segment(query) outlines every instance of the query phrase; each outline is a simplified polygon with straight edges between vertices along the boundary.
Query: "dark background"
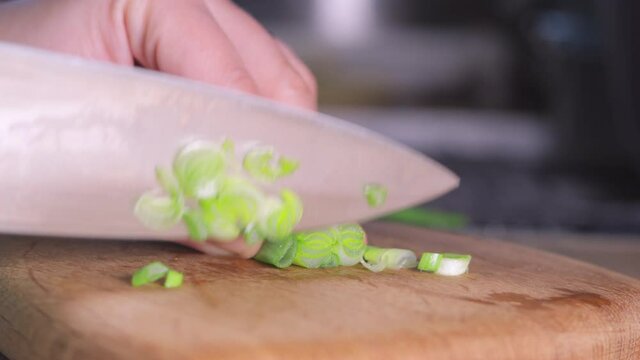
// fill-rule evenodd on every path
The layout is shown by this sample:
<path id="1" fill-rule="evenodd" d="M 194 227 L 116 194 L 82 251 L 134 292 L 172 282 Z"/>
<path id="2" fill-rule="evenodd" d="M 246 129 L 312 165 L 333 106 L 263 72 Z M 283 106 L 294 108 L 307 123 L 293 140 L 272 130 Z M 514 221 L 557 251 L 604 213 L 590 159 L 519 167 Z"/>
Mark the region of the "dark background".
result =
<path id="1" fill-rule="evenodd" d="M 638 116 L 638 58 L 640 50 L 632 17 L 640 13 L 637 0 L 382 0 L 273 0 L 268 2 L 244 0 L 236 1 L 298 52 L 318 76 L 321 110 L 385 133 L 436 158 L 462 176 L 461 188 L 427 206 L 467 215 L 474 229 L 510 228 L 599 233 L 640 233 L 640 120 Z"/>

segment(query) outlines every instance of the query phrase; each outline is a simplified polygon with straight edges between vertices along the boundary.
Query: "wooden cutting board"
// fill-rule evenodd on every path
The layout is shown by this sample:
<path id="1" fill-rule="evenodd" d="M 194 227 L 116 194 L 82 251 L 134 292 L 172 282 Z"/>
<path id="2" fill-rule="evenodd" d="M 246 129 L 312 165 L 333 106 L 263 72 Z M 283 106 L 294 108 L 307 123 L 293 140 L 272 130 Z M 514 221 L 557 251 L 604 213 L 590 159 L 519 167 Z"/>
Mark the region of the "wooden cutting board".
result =
<path id="1" fill-rule="evenodd" d="M 203 255 L 173 244 L 105 241 L 99 242 L 9 237 L 0 238 L 0 351 L 13 360 L 30 359 L 303 359 L 307 358 L 408 359 L 640 359 L 640 281 L 564 257 L 493 240 L 484 240 L 389 224 L 368 225 L 370 242 L 383 246 L 407 247 L 417 251 L 450 251 L 474 254 L 470 274 L 453 279 L 409 270 L 372 273 L 360 267 L 313 270 L 292 267 L 282 271 L 253 261 Z M 130 273 L 152 260 L 160 260 L 187 274 L 185 287 L 169 290 L 156 286 L 133 289 L 128 284 Z"/>

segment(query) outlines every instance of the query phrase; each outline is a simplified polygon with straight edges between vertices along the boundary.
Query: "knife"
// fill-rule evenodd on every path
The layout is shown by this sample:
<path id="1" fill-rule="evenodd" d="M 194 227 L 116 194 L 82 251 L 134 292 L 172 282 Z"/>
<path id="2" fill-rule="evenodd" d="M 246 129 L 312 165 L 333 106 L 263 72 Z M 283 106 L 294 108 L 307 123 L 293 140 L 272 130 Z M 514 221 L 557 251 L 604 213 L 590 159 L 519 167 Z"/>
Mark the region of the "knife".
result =
<path id="1" fill-rule="evenodd" d="M 443 166 L 419 153 L 365 129 L 329 116 L 291 107 L 254 96 L 148 70 L 118 66 L 0 42 L 0 204 L 0 232 L 55 236 L 173 240 L 186 238 L 187 232 L 182 226 L 162 233 L 146 229 L 133 215 L 133 204 L 142 193 L 155 186 L 154 169 L 156 165 L 169 166 L 178 147 L 194 140 L 219 140 L 228 137 L 240 144 L 257 142 L 273 145 L 279 152 L 300 161 L 298 172 L 279 183 L 299 193 L 305 206 L 300 229 L 316 228 L 339 223 L 364 221 L 392 211 L 430 200 L 456 187 L 459 179 Z M 388 200 L 380 207 L 370 208 L 363 197 L 362 188 L 367 183 L 383 184 L 388 190 Z"/>

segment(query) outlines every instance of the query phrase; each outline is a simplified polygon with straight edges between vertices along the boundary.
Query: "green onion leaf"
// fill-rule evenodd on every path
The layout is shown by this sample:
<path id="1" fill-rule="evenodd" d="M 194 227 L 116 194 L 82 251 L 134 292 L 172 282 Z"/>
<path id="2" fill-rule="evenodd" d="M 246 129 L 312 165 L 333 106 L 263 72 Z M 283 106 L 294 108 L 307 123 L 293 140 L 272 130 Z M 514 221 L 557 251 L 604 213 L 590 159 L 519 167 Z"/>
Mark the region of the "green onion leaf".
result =
<path id="1" fill-rule="evenodd" d="M 267 182 L 272 182 L 280 178 L 291 174 L 297 170 L 299 163 L 292 159 L 281 157 L 276 161 L 274 159 L 276 156 L 273 149 L 270 147 L 260 147 L 249 151 L 245 156 L 243 162 L 244 169 L 255 179 Z"/>
<path id="2" fill-rule="evenodd" d="M 134 209 L 134 213 L 139 220 L 146 226 L 152 229 L 159 230 L 166 230 L 176 225 L 182 217 L 184 210 L 184 204 L 181 197 L 156 195 L 155 192 L 150 192 L 141 196 L 136 203 Z"/>
<path id="3" fill-rule="evenodd" d="M 337 256 L 339 260 L 339 264 L 343 266 L 352 266 L 359 263 L 363 256 L 366 248 L 364 231 L 358 224 L 349 224 L 334 227 L 331 229 L 334 237 L 337 241 L 337 243 L 334 247 L 334 252 Z"/>
<path id="4" fill-rule="evenodd" d="M 165 289 L 166 288 L 176 288 L 181 286 L 183 282 L 183 274 L 180 272 L 171 269 L 167 272 L 164 284 Z"/>
<path id="5" fill-rule="evenodd" d="M 373 208 L 383 205 L 386 200 L 387 194 L 387 189 L 383 186 L 379 184 L 372 183 L 370 184 L 366 184 L 363 189 L 364 195 L 366 199 L 369 206 Z"/>
<path id="6" fill-rule="evenodd" d="M 174 160 L 173 165 L 174 173 L 178 181 L 186 196 L 198 199 L 206 198 L 214 196 L 218 191 L 219 186 L 226 170 L 226 161 L 224 152 L 218 147 L 212 144 L 204 142 L 195 142 L 184 147 L 177 155 Z"/>
<path id="7" fill-rule="evenodd" d="M 441 264 L 442 258 L 442 254 L 436 253 L 424 252 L 421 257 L 418 266 L 418 270 L 422 271 L 431 272 L 436 272 Z"/>
<path id="8" fill-rule="evenodd" d="M 155 261 L 135 271 L 132 277 L 131 282 L 132 286 L 137 287 L 147 284 L 152 283 L 162 278 L 166 275 L 169 270 L 169 268 L 161 262 Z"/>
<path id="9" fill-rule="evenodd" d="M 191 240 L 198 242 L 203 242 L 207 239 L 208 235 L 208 231 L 201 212 L 198 210 L 187 210 L 183 216 L 183 221 L 187 229 Z"/>
<path id="10" fill-rule="evenodd" d="M 299 266 L 309 268 L 317 268 L 325 266 L 334 262 L 334 258 L 338 258 L 332 253 L 333 249 L 337 242 L 331 231 L 317 231 L 313 232 L 303 232 L 295 234 L 294 237 L 297 244 L 297 249 L 293 263 Z"/>
<path id="11" fill-rule="evenodd" d="M 259 252 L 255 255 L 254 259 L 274 266 L 280 268 L 285 268 L 291 265 L 296 255 L 297 244 L 292 235 L 285 240 L 277 242 L 268 242 L 264 243 Z"/>
<path id="12" fill-rule="evenodd" d="M 440 229 L 460 229 L 465 227 L 468 222 L 468 218 L 461 214 L 438 211 L 420 208 L 409 208 L 383 217 L 382 220 L 402 223 L 417 226 Z"/>

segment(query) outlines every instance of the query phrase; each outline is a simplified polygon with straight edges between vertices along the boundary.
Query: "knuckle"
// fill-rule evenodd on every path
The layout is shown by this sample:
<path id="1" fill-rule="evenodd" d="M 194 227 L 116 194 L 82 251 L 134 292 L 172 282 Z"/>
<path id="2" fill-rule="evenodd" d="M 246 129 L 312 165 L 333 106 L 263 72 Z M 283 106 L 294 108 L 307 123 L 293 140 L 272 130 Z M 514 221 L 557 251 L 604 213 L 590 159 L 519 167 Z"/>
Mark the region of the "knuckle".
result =
<path id="1" fill-rule="evenodd" d="M 240 90 L 253 93 L 256 92 L 255 83 L 246 70 L 238 66 L 234 66 L 224 71 L 224 75 L 223 80 L 221 84 L 222 86 L 229 87 Z"/>
<path id="2" fill-rule="evenodd" d="M 308 100 L 315 97 L 315 90 L 308 85 L 301 76 L 294 71 L 290 70 L 285 72 L 276 85 L 276 95 L 285 99 L 299 99 Z"/>

